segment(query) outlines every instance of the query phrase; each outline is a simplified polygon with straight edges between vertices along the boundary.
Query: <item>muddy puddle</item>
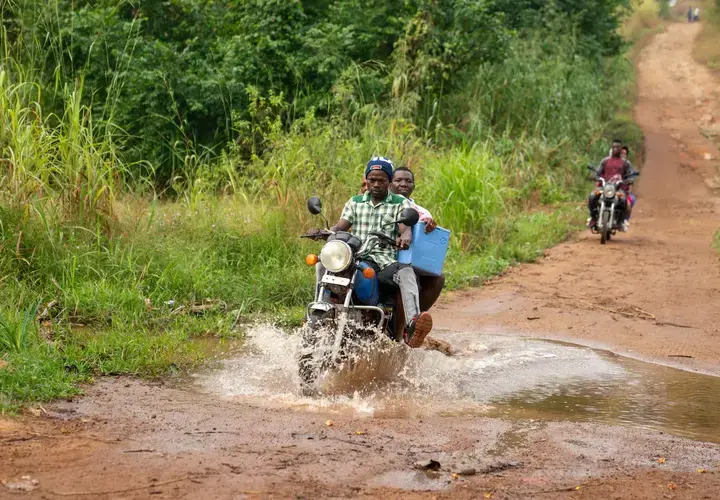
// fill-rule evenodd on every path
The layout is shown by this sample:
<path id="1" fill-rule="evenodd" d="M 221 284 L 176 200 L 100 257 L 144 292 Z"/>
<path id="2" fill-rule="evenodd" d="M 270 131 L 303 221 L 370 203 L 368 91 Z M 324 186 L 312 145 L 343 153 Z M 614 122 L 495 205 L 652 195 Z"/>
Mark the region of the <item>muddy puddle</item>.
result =
<path id="1" fill-rule="evenodd" d="M 392 344 L 371 353 L 354 365 L 324 379 L 324 396 L 314 398 L 300 397 L 296 361 L 299 339 L 270 325 L 251 329 L 244 349 L 235 346 L 229 358 L 221 360 L 215 368 L 194 376 L 191 386 L 194 390 L 253 404 L 295 408 L 299 410 L 333 412 L 362 417 L 413 418 L 425 415 L 454 416 L 484 416 L 523 420 L 593 422 L 644 428 L 704 441 L 720 442 L 720 378 L 699 374 L 639 361 L 576 345 L 511 336 L 442 332 L 433 335 L 452 344 L 455 354 L 450 357 L 435 351 L 411 350 Z"/>

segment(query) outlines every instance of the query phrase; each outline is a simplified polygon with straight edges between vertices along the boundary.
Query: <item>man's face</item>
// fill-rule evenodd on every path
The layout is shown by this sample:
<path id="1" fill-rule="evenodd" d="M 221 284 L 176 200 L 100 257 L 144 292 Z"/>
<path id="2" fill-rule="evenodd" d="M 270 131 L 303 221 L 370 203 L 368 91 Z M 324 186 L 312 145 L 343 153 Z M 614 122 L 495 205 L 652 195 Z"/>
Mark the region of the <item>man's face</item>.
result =
<path id="1" fill-rule="evenodd" d="M 412 173 L 408 171 L 401 170 L 395 172 L 393 178 L 390 190 L 395 193 L 409 198 L 414 190 L 414 179 Z"/>
<path id="2" fill-rule="evenodd" d="M 615 157 L 619 157 L 621 154 L 621 150 L 622 146 L 621 143 L 615 142 L 614 142 L 612 146 L 612 155 Z"/>
<path id="3" fill-rule="evenodd" d="M 382 171 L 371 171 L 367 177 L 367 184 L 370 195 L 374 198 L 379 199 L 387 196 L 390 181 L 387 174 Z"/>

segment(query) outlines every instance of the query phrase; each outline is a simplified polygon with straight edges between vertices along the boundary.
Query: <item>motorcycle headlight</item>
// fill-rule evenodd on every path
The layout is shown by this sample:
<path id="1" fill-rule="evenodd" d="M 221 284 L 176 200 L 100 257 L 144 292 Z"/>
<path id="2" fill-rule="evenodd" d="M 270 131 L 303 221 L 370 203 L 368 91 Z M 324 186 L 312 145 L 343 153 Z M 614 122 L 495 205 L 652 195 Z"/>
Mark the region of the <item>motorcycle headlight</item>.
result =
<path id="1" fill-rule="evenodd" d="M 343 271 L 350 265 L 352 258 L 352 251 L 347 243 L 335 240 L 325 244 L 320 253 L 320 260 L 323 266 L 328 270 L 335 273 Z"/>
<path id="2" fill-rule="evenodd" d="M 603 187 L 603 195 L 607 198 L 611 198 L 615 197 L 616 191 L 616 190 L 615 186 L 611 184 L 608 184 Z"/>

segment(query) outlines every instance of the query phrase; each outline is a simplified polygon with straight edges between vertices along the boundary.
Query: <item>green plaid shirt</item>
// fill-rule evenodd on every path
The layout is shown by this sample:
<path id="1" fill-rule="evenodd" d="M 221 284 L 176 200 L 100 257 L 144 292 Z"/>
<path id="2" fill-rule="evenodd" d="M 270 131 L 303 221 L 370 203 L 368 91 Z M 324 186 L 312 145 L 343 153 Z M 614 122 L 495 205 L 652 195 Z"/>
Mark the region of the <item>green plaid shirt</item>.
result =
<path id="1" fill-rule="evenodd" d="M 411 202 L 404 197 L 389 192 L 386 198 L 377 205 L 373 206 L 371 196 L 367 193 L 356 196 L 350 199 L 345 205 L 340 218 L 348 221 L 352 226 L 352 233 L 365 242 L 372 232 L 380 232 L 394 239 L 398 237 L 397 225 L 393 223 L 399 218 L 403 209 L 412 207 Z M 397 261 L 397 252 L 394 248 L 378 245 L 367 254 L 367 258 L 372 260 L 382 269 Z"/>

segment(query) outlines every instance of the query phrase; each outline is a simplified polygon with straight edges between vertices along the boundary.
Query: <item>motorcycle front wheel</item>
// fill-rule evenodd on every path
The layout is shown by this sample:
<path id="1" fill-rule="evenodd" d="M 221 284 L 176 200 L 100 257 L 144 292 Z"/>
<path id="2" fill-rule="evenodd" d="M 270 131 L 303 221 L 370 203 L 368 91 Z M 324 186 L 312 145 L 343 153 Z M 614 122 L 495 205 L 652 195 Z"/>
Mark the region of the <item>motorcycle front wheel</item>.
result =
<path id="1" fill-rule="evenodd" d="M 601 217 L 602 226 L 601 235 L 601 244 L 607 244 L 605 243 L 611 239 L 610 217 L 609 212 L 605 211 Z"/>
<path id="2" fill-rule="evenodd" d="M 332 323 L 332 318 L 329 318 L 325 312 L 319 311 L 314 311 L 311 315 L 307 324 L 302 333 L 301 342 L 301 349 L 298 361 L 298 372 L 300 380 L 300 394 L 307 397 L 317 395 L 317 384 L 319 376 L 325 364 L 325 360 L 318 359 L 317 354 L 317 349 L 320 339 L 320 330 L 329 327 Z"/>

